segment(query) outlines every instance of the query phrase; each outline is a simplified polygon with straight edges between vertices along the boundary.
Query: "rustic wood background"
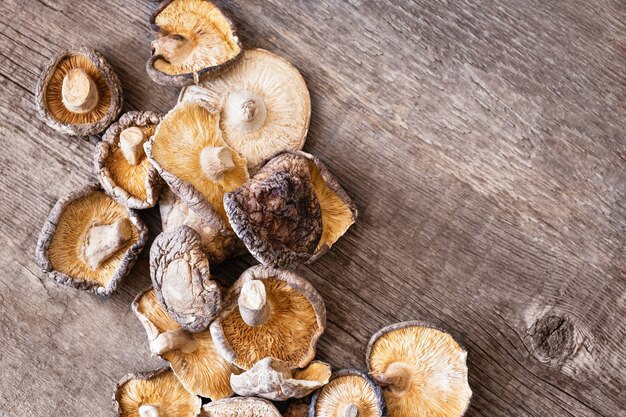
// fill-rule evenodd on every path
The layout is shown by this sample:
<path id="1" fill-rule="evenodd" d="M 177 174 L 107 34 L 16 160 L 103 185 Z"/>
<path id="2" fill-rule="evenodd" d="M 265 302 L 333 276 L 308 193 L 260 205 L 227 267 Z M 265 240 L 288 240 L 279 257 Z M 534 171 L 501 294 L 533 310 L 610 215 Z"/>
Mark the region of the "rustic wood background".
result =
<path id="1" fill-rule="evenodd" d="M 313 100 L 312 124 L 306 150 L 322 157 L 354 198 L 361 212 L 358 222 L 325 258 L 300 270 L 325 297 L 329 321 L 318 355 L 338 367 L 364 367 L 364 349 L 369 336 L 379 327 L 399 320 L 422 319 L 448 327 L 469 349 L 470 383 L 475 395 L 467 416 L 626 416 L 626 105 L 626 3 L 622 0 L 520 0 L 270 1 L 236 0 L 225 5 L 234 14 L 245 44 L 277 51 L 298 66 L 308 82 Z M 178 90 L 152 84 L 143 68 L 150 53 L 147 21 L 154 3 L 143 1 L 2 0 L 0 6 L 0 416 L 111 416 L 113 386 L 127 372 L 155 368 L 160 362 L 150 357 L 143 329 L 128 307 L 135 294 L 149 283 L 146 252 L 116 295 L 106 300 L 57 285 L 43 276 L 34 262 L 34 248 L 41 225 L 56 199 L 92 179 L 92 143 L 53 132 L 36 117 L 33 92 L 41 67 L 57 51 L 74 44 L 88 44 L 104 53 L 122 77 L 127 109 L 168 111 L 175 103 Z M 254 261 L 248 256 L 216 269 L 218 275 L 230 280 Z M 158 233 L 158 210 L 141 213 Z"/>

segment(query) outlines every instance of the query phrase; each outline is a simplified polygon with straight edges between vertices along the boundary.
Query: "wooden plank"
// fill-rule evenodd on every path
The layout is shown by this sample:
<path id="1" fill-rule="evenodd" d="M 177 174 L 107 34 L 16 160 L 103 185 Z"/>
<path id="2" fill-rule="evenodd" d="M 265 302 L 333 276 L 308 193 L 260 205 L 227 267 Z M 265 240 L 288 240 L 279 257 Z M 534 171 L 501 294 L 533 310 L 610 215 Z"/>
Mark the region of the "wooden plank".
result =
<path id="1" fill-rule="evenodd" d="M 318 353 L 336 367 L 364 367 L 364 348 L 370 334 L 382 325 L 405 319 L 425 319 L 448 327 L 469 349 L 470 382 L 475 394 L 468 416 L 626 416 L 626 258 L 626 209 L 626 149 L 624 113 L 626 98 L 626 4 L 619 0 L 553 2 L 502 0 L 416 1 L 374 2 L 358 1 L 225 2 L 226 8 L 234 14 L 245 44 L 280 52 L 300 68 L 312 92 L 313 112 L 307 150 L 322 157 L 354 198 L 360 210 L 359 221 L 331 252 L 309 267 L 299 269 L 325 296 L 330 321 Z M 150 358 L 143 330 L 128 308 L 134 295 L 149 283 L 146 253 L 117 294 L 105 300 L 54 285 L 42 276 L 34 262 L 34 247 L 39 229 L 56 198 L 92 179 L 92 144 L 57 134 L 37 119 L 32 92 L 41 67 L 55 51 L 73 44 L 88 44 L 102 51 L 119 73 L 125 88 L 126 109 L 168 110 L 176 102 L 176 89 L 154 85 L 143 70 L 150 52 L 147 22 L 152 3 L 106 0 L 79 5 L 68 0 L 6 0 L 0 4 L 0 143 L 0 244 L 0 416 L 110 415 L 113 385 L 126 372 L 156 368 L 158 361 Z M 231 280 L 254 261 L 247 256 L 214 269 L 223 279 Z M 141 213 L 158 234 L 158 212 Z"/>

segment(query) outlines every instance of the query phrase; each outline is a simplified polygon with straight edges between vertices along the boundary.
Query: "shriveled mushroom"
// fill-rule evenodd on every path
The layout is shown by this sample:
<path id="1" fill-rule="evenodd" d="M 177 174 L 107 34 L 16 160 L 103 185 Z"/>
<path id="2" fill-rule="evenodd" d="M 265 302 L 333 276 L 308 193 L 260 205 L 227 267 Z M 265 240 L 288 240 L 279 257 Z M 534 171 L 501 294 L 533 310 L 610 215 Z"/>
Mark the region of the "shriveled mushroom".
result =
<path id="1" fill-rule="evenodd" d="M 333 373 L 329 383 L 317 391 L 313 396 L 309 409 L 309 417 L 387 417 L 387 410 L 382 392 L 376 383 L 365 374 L 356 370 L 347 369 Z"/>
<path id="2" fill-rule="evenodd" d="M 395 324 L 382 329 L 372 336 L 367 349 L 367 362 L 371 377 L 384 387 L 384 393 L 389 410 L 390 417 L 424 417 L 436 415 L 443 417 L 461 417 L 468 407 L 472 393 L 468 383 L 468 371 L 466 363 L 467 353 L 448 333 L 421 322 L 412 321 Z"/>
<path id="3" fill-rule="evenodd" d="M 104 131 L 116 118 L 122 107 L 121 83 L 112 68 L 101 54 L 91 49 L 84 47 L 61 51 L 46 65 L 37 84 L 35 94 L 36 102 L 40 116 L 51 128 L 66 134 L 80 136 L 86 136 Z"/>
<path id="4" fill-rule="evenodd" d="M 311 106 L 309 93 L 304 79 L 295 67 L 282 57 L 262 49 L 247 49 L 232 69 L 218 78 L 207 81 L 199 85 L 187 87 L 181 93 L 178 101 L 203 100 L 219 109 L 222 115 L 220 122 L 226 143 L 247 159 L 249 168 L 254 169 L 274 154 L 287 149 L 298 150 L 303 148 L 309 126 Z"/>
<path id="5" fill-rule="evenodd" d="M 207 329 L 210 323 L 216 316 L 221 308 L 222 302 L 220 288 L 216 281 L 211 280 L 208 258 L 203 254 L 200 236 L 192 228 L 183 225 L 174 232 L 162 233 L 155 239 L 150 252 L 150 272 L 153 285 L 160 302 L 173 319 L 180 324 L 182 328 L 191 332 L 197 332 Z"/>
<path id="6" fill-rule="evenodd" d="M 154 371 L 142 373 L 136 373 L 127 375 L 119 381 L 114 398 L 118 417 L 196 417 L 201 411 L 201 399 L 197 396 L 190 393 L 183 387 L 169 367 L 165 367 Z"/>
<path id="7" fill-rule="evenodd" d="M 194 102 L 180 104 L 170 111 L 158 126 L 150 141 L 145 144 L 145 151 L 151 162 L 170 187 L 190 209 L 197 213 L 215 212 L 218 216 L 204 216 L 204 220 L 211 223 L 212 227 L 224 233 L 228 232 L 228 221 L 223 206 L 223 198 L 224 194 L 237 188 L 248 179 L 246 161 L 228 147 L 223 140 L 219 125 L 219 113 L 215 112 L 199 103 Z"/>
<path id="8" fill-rule="evenodd" d="M 143 145 L 153 134 L 163 115 L 158 113 L 146 111 L 142 112 L 130 111 L 121 116 L 119 120 L 108 128 L 101 141 L 96 146 L 94 162 L 96 171 L 100 182 L 104 190 L 117 201 L 130 208 L 139 209 L 146 209 L 155 205 L 158 197 L 162 182 L 156 170 L 145 156 Z"/>
<path id="9" fill-rule="evenodd" d="M 159 207 L 163 231 L 170 232 L 177 230 L 181 226 L 185 225 L 192 228 L 200 235 L 202 250 L 208 257 L 210 265 L 216 265 L 228 258 L 245 253 L 246 249 L 242 242 L 230 228 L 226 227 L 220 216 L 213 210 L 207 210 L 197 213 L 191 209 L 175 194 L 168 187 L 164 187 L 159 199 Z M 221 224 L 220 228 L 213 227 L 216 223 Z"/>
<path id="10" fill-rule="evenodd" d="M 217 351 L 226 359 L 243 369 L 249 369 L 262 358 L 272 357 L 285 362 L 287 368 L 302 368 L 311 362 L 315 354 L 315 346 L 325 327 L 326 319 L 325 307 L 321 297 L 309 282 L 290 271 L 258 265 L 247 269 L 230 288 L 226 296 L 225 307 L 210 327 Z"/>
<path id="11" fill-rule="evenodd" d="M 161 357 L 169 362 L 173 371 L 186 389 L 191 393 L 216 400 L 230 396 L 233 392 L 229 382 L 230 375 L 241 372 L 238 368 L 221 357 L 216 350 L 209 330 L 196 333 L 191 333 L 184 330 L 171 318 L 160 304 L 153 288 L 139 294 L 135 299 L 132 305 L 133 310 L 146 330 L 152 353 Z"/>
<path id="12" fill-rule="evenodd" d="M 122 206 L 103 192 L 97 184 L 92 184 L 77 191 L 58 201 L 48 217 L 42 229 L 37 246 L 37 261 L 42 270 L 57 282 L 79 289 L 92 291 L 99 295 L 109 295 L 116 289 L 120 281 L 127 275 L 145 244 L 148 237 L 147 228 L 135 212 Z"/>
<path id="13" fill-rule="evenodd" d="M 150 22 L 156 38 L 152 43 L 153 55 L 146 65 L 147 71 L 152 80 L 160 84 L 179 86 L 190 85 L 219 75 L 232 66 L 242 53 L 242 47 L 233 23 L 215 4 L 207 0 L 167 0 L 162 2 L 152 16 Z"/>
<path id="14" fill-rule="evenodd" d="M 242 396 L 255 396 L 264 398 L 274 401 L 284 401 L 290 398 L 300 398 L 304 397 L 327 383 L 331 375 L 330 365 L 319 361 L 313 361 L 305 369 L 291 369 L 285 362 L 272 358 L 264 358 L 247 371 L 239 375 L 232 375 L 230 379 L 231 385 L 235 393 Z"/>
<path id="15" fill-rule="evenodd" d="M 281 417 L 280 413 L 271 402 L 263 399 L 251 397 L 235 397 L 209 403 L 202 406 L 201 417 Z"/>
<path id="16" fill-rule="evenodd" d="M 313 256 L 321 238 L 323 226 L 322 211 L 312 183 L 308 160 L 296 154 L 284 153 L 270 160 L 252 179 L 236 190 L 225 194 L 224 199 L 224 207 L 234 231 L 244 243 L 252 255 L 261 262 L 268 265 L 286 267 L 307 261 Z"/>

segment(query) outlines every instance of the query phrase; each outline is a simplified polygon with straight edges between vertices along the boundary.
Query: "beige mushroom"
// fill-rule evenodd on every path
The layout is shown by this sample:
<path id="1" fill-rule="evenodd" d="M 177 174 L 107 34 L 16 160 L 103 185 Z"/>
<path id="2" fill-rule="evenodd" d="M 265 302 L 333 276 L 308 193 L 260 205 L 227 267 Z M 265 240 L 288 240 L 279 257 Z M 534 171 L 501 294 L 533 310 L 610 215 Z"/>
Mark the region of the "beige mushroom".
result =
<path id="1" fill-rule="evenodd" d="M 201 417 L 281 417 L 280 413 L 272 403 L 263 399 L 251 397 L 239 397 L 235 398 L 230 398 L 205 404 L 202 408 Z"/>

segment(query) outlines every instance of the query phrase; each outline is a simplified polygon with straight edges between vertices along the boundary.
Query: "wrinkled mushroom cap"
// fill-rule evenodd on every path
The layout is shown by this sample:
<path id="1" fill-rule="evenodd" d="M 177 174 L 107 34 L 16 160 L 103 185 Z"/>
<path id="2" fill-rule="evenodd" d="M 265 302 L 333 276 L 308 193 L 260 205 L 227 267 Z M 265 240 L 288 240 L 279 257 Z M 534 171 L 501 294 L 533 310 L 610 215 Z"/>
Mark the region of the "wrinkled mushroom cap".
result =
<path id="1" fill-rule="evenodd" d="M 37 84 L 35 94 L 36 102 L 40 116 L 49 126 L 58 131 L 69 135 L 86 136 L 104 131 L 116 118 L 122 107 L 121 83 L 110 65 L 100 53 L 88 48 L 81 47 L 60 52 L 47 63 Z"/>
<path id="2" fill-rule="evenodd" d="M 323 222 L 320 204 L 311 180 L 308 160 L 300 155 L 292 153 L 284 153 L 268 161 L 259 172 L 249 181 L 234 191 L 224 194 L 224 205 L 228 218 L 233 229 L 254 257 L 262 263 L 273 266 L 289 267 L 309 260 L 315 252 L 322 234 Z"/>
<path id="3" fill-rule="evenodd" d="M 247 159 L 249 167 L 253 170 L 274 154 L 287 149 L 300 150 L 304 145 L 309 126 L 311 106 L 309 93 L 304 79 L 295 67 L 282 57 L 262 49 L 247 49 L 233 68 L 218 78 L 207 81 L 199 85 L 188 87 L 182 91 L 178 101 L 203 100 L 220 109 L 222 116 L 220 122 L 225 141 Z"/>
<path id="4" fill-rule="evenodd" d="M 467 353 L 448 333 L 424 323 L 412 321 L 395 324 L 384 328 L 374 334 L 369 343 L 367 351 L 367 363 L 372 378 L 385 387 L 384 393 L 391 417 L 423 417 L 435 415 L 445 417 L 461 417 L 468 407 L 472 393 L 468 383 L 468 371 L 466 363 Z"/>
<path id="5" fill-rule="evenodd" d="M 38 264 L 49 277 L 62 284 L 79 289 L 92 291 L 99 295 L 108 295 L 115 291 L 119 283 L 129 272 L 148 239 L 148 231 L 144 224 L 134 211 L 126 208 L 104 193 L 97 184 L 92 184 L 76 191 L 58 201 L 47 218 L 39 237 L 36 254 Z M 101 227 L 105 233 L 97 241 L 93 239 L 93 232 Z M 118 236 L 119 229 L 123 231 L 124 236 Z M 98 263 L 97 268 L 92 266 L 91 261 Z"/>
<path id="6" fill-rule="evenodd" d="M 190 85 L 219 75 L 232 66 L 241 56 L 243 50 L 233 22 L 215 4 L 207 0 L 166 0 L 161 3 L 151 18 L 151 26 L 157 39 L 152 43 L 153 55 L 147 64 L 147 71 L 152 80 L 160 84 L 179 86 Z"/>
<path id="7" fill-rule="evenodd" d="M 387 411 L 383 395 L 377 384 L 365 374 L 359 371 L 347 369 L 333 373 L 330 381 L 313 395 L 309 409 L 309 417 L 387 417 Z"/>
<path id="8" fill-rule="evenodd" d="M 282 417 L 275 406 L 269 401 L 263 399 L 251 397 L 236 397 L 213 402 L 206 404 L 202 407 L 201 417 Z"/>
<path id="9" fill-rule="evenodd" d="M 224 224 L 215 210 L 208 210 L 198 213 L 192 210 L 174 193 L 167 187 L 163 187 L 159 200 L 159 207 L 163 232 L 172 232 L 184 225 L 192 228 L 200 235 L 202 250 L 208 257 L 210 265 L 216 265 L 228 258 L 245 253 L 246 249 L 241 241 L 232 230 L 223 226 L 218 229 L 213 225 L 217 224 Z"/>
<path id="10" fill-rule="evenodd" d="M 211 325 L 210 328 L 216 348 L 221 356 L 243 369 L 249 369 L 262 358 L 271 357 L 284 361 L 291 368 L 303 368 L 315 357 L 315 345 L 325 329 L 326 313 L 323 299 L 310 283 L 291 271 L 271 268 L 263 265 L 258 265 L 247 269 L 230 288 L 226 296 L 224 309 Z M 249 283 L 259 281 L 264 294 L 263 311 L 259 313 L 264 319 L 254 326 L 247 323 L 242 316 L 241 297 Z"/>
<path id="11" fill-rule="evenodd" d="M 219 127 L 219 113 L 213 111 L 196 102 L 179 104 L 167 114 L 157 128 L 150 141 L 145 144 L 146 154 L 159 173 L 172 189 L 190 209 L 198 213 L 213 211 L 219 215 L 204 219 L 214 222 L 213 226 L 219 230 L 227 230 L 229 226 L 223 206 L 223 197 L 225 193 L 233 190 L 242 185 L 248 178 L 246 161 L 225 145 Z"/>
<path id="12" fill-rule="evenodd" d="M 163 115 L 155 112 L 145 111 L 141 112 L 131 111 L 122 115 L 118 121 L 110 126 L 105 133 L 102 141 L 96 145 L 94 164 L 100 182 L 106 193 L 125 206 L 135 209 L 144 209 L 152 207 L 156 204 L 162 182 L 156 170 L 145 156 L 143 149 L 143 142 L 147 141 L 153 134 Z M 136 132 L 139 136 L 134 148 L 136 161 L 130 161 L 129 157 L 125 155 L 126 148 L 121 146 L 121 139 L 130 132 Z"/>
<path id="13" fill-rule="evenodd" d="M 195 417 L 199 414 L 201 407 L 201 399 L 187 391 L 180 383 L 169 367 L 165 367 L 158 370 L 142 373 L 128 374 L 118 382 L 114 398 L 118 417 L 150 417 L 154 415 L 161 417 Z M 157 414 L 149 414 L 150 409 L 156 410 Z"/>
<path id="14" fill-rule="evenodd" d="M 242 396 L 256 396 L 275 401 L 284 401 L 290 398 L 301 398 L 309 394 L 327 383 L 331 375 L 330 365 L 319 361 L 313 361 L 304 369 L 292 370 L 285 362 L 272 358 L 264 358 L 247 371 L 239 375 L 232 375 L 230 379 L 231 385 L 235 393 Z"/>
<path id="15" fill-rule="evenodd" d="M 216 281 L 211 280 L 208 260 L 202 251 L 200 236 L 191 227 L 183 226 L 173 232 L 159 234 L 152 245 L 150 253 L 150 270 L 153 286 L 160 302 L 173 319 L 179 323 L 182 328 L 191 332 L 198 332 L 206 329 L 218 313 L 222 304 L 220 288 Z"/>
<path id="16" fill-rule="evenodd" d="M 187 333 L 171 318 L 160 304 L 153 289 L 149 289 L 137 295 L 131 307 L 142 324 L 152 345 L 160 337 L 164 335 L 172 335 L 185 338 L 184 342 L 188 345 L 180 348 L 162 352 L 159 356 L 168 361 L 173 371 L 186 389 L 191 393 L 216 400 L 232 395 L 229 379 L 231 374 L 240 372 L 240 370 L 221 357 L 216 350 L 209 330 L 197 333 Z"/>

